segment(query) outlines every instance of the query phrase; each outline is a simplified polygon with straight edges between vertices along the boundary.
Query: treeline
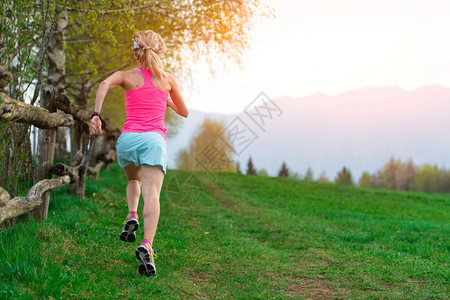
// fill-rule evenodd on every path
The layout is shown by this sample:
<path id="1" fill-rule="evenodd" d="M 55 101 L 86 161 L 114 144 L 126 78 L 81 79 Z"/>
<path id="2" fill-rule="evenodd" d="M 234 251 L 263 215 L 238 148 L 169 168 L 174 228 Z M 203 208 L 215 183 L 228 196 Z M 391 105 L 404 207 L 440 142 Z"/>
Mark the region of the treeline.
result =
<path id="1" fill-rule="evenodd" d="M 420 191 L 430 193 L 450 193 L 450 170 L 441 169 L 436 165 L 427 164 L 420 166 L 414 165 L 412 161 L 403 162 L 399 159 L 392 158 L 381 169 L 374 173 L 364 172 L 356 183 L 349 168 L 344 167 L 337 174 L 332 182 L 336 184 L 368 188 L 410 191 Z M 176 160 L 178 169 L 193 170 L 236 172 L 242 174 L 261 176 L 269 176 L 267 169 L 257 169 L 250 157 L 243 172 L 239 163 L 233 160 L 233 150 L 229 145 L 233 143 L 228 139 L 228 135 L 223 135 L 226 126 L 214 120 L 205 119 L 192 139 L 190 145 L 179 152 Z M 308 168 L 304 176 L 290 170 L 284 161 L 277 174 L 278 177 L 288 177 L 308 181 L 331 182 L 324 172 L 315 179 L 312 169 Z"/>
<path id="2" fill-rule="evenodd" d="M 396 190 L 407 191 L 418 191 L 430 193 L 450 193 L 450 170 L 442 169 L 435 165 L 426 164 L 421 166 L 414 165 L 412 161 L 403 162 L 399 159 L 392 159 L 384 165 L 381 169 L 374 173 L 364 172 L 356 184 L 350 170 L 345 167 L 337 174 L 333 182 L 337 184 L 352 186 L 357 186 L 367 188 Z M 323 172 L 317 179 L 314 179 L 311 168 L 308 168 L 305 176 L 301 176 L 296 172 L 290 172 L 285 162 L 283 162 L 278 173 L 278 177 L 288 177 L 310 181 L 331 182 Z M 254 175 L 267 176 L 267 171 L 264 169 L 257 171 L 254 166 L 251 158 L 248 159 L 246 175 Z M 238 173 L 240 171 L 238 166 Z"/>
<path id="3" fill-rule="evenodd" d="M 381 170 L 373 174 L 366 172 L 363 173 L 359 181 L 359 186 L 361 187 L 396 190 L 411 191 L 420 191 L 430 193 L 450 193 L 450 170 L 442 169 L 435 165 L 427 164 L 420 166 L 414 165 L 412 161 L 404 162 L 400 160 L 391 159 Z"/>

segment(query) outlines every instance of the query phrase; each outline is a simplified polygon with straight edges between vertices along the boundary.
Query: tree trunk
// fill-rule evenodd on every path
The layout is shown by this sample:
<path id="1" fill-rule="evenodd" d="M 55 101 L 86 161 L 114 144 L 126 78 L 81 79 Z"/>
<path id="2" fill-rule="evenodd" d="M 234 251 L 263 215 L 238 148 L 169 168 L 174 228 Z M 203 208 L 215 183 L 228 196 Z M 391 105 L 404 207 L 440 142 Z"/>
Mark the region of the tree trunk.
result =
<path id="1" fill-rule="evenodd" d="M 0 90 L 1 90 L 7 86 L 12 79 L 13 77 L 11 73 L 7 71 L 5 67 L 4 66 L 0 66 Z"/>
<path id="2" fill-rule="evenodd" d="M 62 127 L 58 127 L 57 130 L 56 134 L 55 153 L 55 159 L 59 161 L 64 161 L 65 163 L 68 159 L 67 150 L 67 144 L 66 146 L 67 140 L 66 135 L 67 133 L 66 128 Z"/>
<path id="3" fill-rule="evenodd" d="M 56 23 L 55 30 L 51 36 L 50 36 L 47 48 L 47 53 L 49 66 L 48 73 L 48 84 L 52 86 L 56 89 L 56 93 L 59 94 L 63 92 L 65 88 L 65 72 L 66 54 L 64 49 L 65 43 L 65 37 L 67 25 L 67 11 L 63 11 L 60 15 Z"/>
<path id="4" fill-rule="evenodd" d="M 39 130 L 39 139 L 36 158 L 36 167 L 35 182 L 38 182 L 44 179 L 51 179 L 51 168 L 53 164 L 54 154 L 54 148 L 56 136 L 56 128 L 52 129 L 43 129 Z M 44 87 L 41 102 L 42 107 L 46 108 L 50 112 L 55 112 L 56 110 L 54 103 L 56 96 L 56 90 L 51 86 L 49 87 Z M 42 203 L 32 214 L 33 217 L 38 220 L 43 220 L 47 219 L 48 208 L 50 197 L 50 192 L 45 192 L 42 196 Z"/>
<path id="5" fill-rule="evenodd" d="M 58 94 L 63 93 L 66 85 L 65 78 L 65 70 L 66 54 L 64 49 L 65 45 L 65 39 L 67 24 L 67 11 L 63 11 L 59 16 L 59 18 L 55 25 L 55 31 L 50 37 L 47 49 L 49 66 L 48 73 L 48 84 L 56 88 Z M 66 133 L 66 129 L 58 127 L 57 131 L 55 149 L 55 160 L 67 161 Z"/>

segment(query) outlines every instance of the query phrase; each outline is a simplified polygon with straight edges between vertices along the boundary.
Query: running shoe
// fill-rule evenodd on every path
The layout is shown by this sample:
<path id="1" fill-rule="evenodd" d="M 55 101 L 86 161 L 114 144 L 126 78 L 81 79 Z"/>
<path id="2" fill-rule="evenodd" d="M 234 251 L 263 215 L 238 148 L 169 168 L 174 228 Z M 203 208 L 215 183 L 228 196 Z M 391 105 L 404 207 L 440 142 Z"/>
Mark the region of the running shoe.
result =
<path id="1" fill-rule="evenodd" d="M 156 270 L 154 260 L 156 259 L 156 255 L 151 243 L 147 240 L 144 240 L 141 245 L 137 247 L 136 252 L 136 257 L 140 262 L 139 268 L 138 268 L 140 276 L 144 275 L 148 277 L 156 275 Z"/>
<path id="2" fill-rule="evenodd" d="M 123 230 L 122 231 L 120 235 L 120 239 L 123 241 L 130 242 L 134 242 L 136 239 L 135 231 L 138 229 L 139 225 L 137 212 L 133 211 L 130 211 L 126 219 L 123 224 L 124 224 Z"/>

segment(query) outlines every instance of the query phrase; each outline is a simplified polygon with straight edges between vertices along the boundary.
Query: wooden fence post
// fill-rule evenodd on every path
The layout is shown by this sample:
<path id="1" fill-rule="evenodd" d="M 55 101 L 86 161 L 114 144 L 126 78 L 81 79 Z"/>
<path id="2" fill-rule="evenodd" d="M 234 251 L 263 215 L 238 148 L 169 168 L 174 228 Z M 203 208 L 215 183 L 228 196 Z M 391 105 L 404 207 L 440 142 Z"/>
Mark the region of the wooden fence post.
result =
<path id="1" fill-rule="evenodd" d="M 39 129 L 38 142 L 36 161 L 36 169 L 34 181 L 36 183 L 44 179 L 51 179 L 51 168 L 53 165 L 56 135 L 56 127 L 51 129 Z M 41 106 L 46 109 L 51 113 L 56 112 L 55 102 L 56 94 L 56 89 L 50 85 L 42 89 Z M 33 217 L 38 220 L 47 220 L 48 209 L 50 198 L 50 190 L 42 195 L 42 204 L 31 213 Z"/>
<path id="2" fill-rule="evenodd" d="M 95 139 L 93 136 L 92 141 L 88 134 L 84 133 L 82 139 L 83 143 L 82 148 L 83 157 L 80 163 L 79 175 L 79 179 L 77 183 L 77 191 L 76 191 L 78 199 L 84 199 L 85 195 L 85 184 L 89 165 L 90 157 L 90 153 L 91 155 L 93 145 L 88 145 L 90 144 L 94 144 L 95 143 Z"/>

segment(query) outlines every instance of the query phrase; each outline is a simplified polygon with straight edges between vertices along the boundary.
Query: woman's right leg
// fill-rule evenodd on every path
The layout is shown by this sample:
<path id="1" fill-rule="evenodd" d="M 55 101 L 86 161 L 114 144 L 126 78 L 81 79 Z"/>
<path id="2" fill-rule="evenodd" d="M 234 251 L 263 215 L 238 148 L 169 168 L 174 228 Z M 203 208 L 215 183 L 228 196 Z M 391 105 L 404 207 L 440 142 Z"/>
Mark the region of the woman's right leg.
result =
<path id="1" fill-rule="evenodd" d="M 139 274 L 149 276 L 156 275 L 156 271 L 153 254 L 154 256 L 153 242 L 158 224 L 160 209 L 159 198 L 164 176 L 164 174 L 160 167 L 156 166 L 142 165 L 142 194 L 144 201 L 144 240 L 140 246 L 136 250 L 136 258 L 140 261 Z"/>
<path id="2" fill-rule="evenodd" d="M 128 181 L 126 192 L 127 202 L 129 211 L 137 211 L 141 190 L 142 181 L 141 168 L 140 166 L 135 166 L 133 163 L 123 168 L 125 174 Z"/>

